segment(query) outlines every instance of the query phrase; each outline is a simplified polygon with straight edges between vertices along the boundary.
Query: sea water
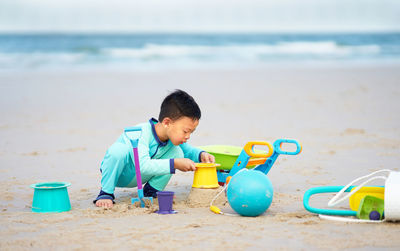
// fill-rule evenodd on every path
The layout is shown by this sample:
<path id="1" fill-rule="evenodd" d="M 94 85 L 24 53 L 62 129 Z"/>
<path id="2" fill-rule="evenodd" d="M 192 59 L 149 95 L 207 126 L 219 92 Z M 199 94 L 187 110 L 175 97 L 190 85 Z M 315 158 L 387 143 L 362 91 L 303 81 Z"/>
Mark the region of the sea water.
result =
<path id="1" fill-rule="evenodd" d="M 155 70 L 176 68 L 181 69 L 227 67 L 250 67 L 268 64 L 317 64 L 332 63 L 336 64 L 351 63 L 361 64 L 368 63 L 400 63 L 400 33 L 344 34 L 218 34 L 211 34 L 0 34 L 0 70 L 36 69 L 80 69 L 95 68 L 141 70 Z"/>

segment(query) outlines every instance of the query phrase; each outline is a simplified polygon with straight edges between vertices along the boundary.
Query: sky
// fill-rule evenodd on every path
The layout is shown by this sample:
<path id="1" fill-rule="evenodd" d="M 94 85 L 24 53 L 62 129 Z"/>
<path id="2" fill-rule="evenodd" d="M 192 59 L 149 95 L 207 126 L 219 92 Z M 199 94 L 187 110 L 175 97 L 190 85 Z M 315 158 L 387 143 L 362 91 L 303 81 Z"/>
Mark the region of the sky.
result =
<path id="1" fill-rule="evenodd" d="M 126 32 L 130 33 L 141 32 L 367 32 L 372 31 L 377 32 L 400 31 L 400 0 L 253 0 L 85 0 L 0 0 L 0 32 L 31 32 Z"/>

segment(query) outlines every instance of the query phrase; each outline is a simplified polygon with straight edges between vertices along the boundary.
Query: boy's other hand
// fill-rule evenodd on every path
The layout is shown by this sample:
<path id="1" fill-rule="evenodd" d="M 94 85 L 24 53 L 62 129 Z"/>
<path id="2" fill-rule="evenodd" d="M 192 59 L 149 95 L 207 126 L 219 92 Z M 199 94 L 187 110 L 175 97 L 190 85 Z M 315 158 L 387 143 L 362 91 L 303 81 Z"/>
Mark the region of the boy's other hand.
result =
<path id="1" fill-rule="evenodd" d="M 107 208 L 111 208 L 113 207 L 113 203 L 111 199 L 100 199 L 96 201 L 96 206 L 99 207 Z"/>
<path id="2" fill-rule="evenodd" d="M 196 169 L 195 164 L 192 160 L 185 158 L 177 158 L 179 159 L 174 159 L 174 165 L 175 169 L 177 169 L 184 172 L 189 171 L 195 171 Z"/>
<path id="3" fill-rule="evenodd" d="M 200 158 L 201 158 L 201 162 L 204 163 L 215 163 L 215 157 L 212 155 L 206 152 L 202 152 Z"/>

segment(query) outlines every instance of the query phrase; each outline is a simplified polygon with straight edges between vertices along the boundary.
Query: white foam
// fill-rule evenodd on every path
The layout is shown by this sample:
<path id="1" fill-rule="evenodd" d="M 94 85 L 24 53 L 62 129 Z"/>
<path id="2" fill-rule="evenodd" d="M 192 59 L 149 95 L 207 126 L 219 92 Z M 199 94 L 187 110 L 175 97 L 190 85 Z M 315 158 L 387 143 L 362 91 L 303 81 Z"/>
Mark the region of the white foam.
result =
<path id="1" fill-rule="evenodd" d="M 20 53 L 0 53 L 0 69 L 21 68 L 49 68 L 69 66 L 73 67 L 124 64 L 138 63 L 142 66 L 148 64 L 166 64 L 170 65 L 183 66 L 191 64 L 227 63 L 231 64 L 267 62 L 275 61 L 308 60 L 342 59 L 349 60 L 356 59 L 360 57 L 376 59 L 381 51 L 379 45 L 339 45 L 333 41 L 320 41 L 316 42 L 300 41 L 295 41 L 291 42 L 284 42 L 273 44 L 234 44 L 212 45 L 199 45 L 147 44 L 140 48 L 104 48 L 95 53 L 82 51 L 78 53 L 76 52 L 54 52 L 46 53 L 42 52 Z"/>
<path id="2" fill-rule="evenodd" d="M 332 41 L 324 41 L 320 42 L 284 42 L 273 45 L 259 44 L 211 46 L 189 45 L 161 45 L 149 44 L 141 48 L 107 48 L 102 51 L 112 57 L 121 58 L 129 58 L 146 59 L 144 58 L 193 57 L 224 58 L 238 58 L 245 59 L 254 58 L 261 55 L 275 55 L 286 56 L 305 55 L 350 56 L 360 54 L 372 55 L 380 53 L 380 49 L 378 45 L 349 46 L 343 45 L 338 45 Z"/>

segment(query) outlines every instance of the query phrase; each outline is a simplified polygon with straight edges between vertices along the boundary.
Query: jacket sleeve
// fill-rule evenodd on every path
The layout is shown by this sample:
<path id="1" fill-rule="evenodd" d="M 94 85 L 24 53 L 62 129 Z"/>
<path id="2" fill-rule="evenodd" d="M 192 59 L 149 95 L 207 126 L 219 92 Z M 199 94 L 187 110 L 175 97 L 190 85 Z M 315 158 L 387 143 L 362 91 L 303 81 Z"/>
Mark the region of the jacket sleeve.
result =
<path id="1" fill-rule="evenodd" d="M 182 147 L 181 148 L 184 154 L 184 157 L 187 158 L 188 158 L 195 162 L 201 162 L 200 154 L 204 151 L 194 147 L 186 143 L 184 143 L 178 146 Z"/>
<path id="2" fill-rule="evenodd" d="M 138 147 L 139 158 L 140 168 L 142 175 L 149 175 L 158 176 L 168 174 L 175 173 L 174 164 L 174 159 L 151 159 L 149 152 L 149 146 L 152 138 L 148 131 L 143 130 L 141 137 L 139 138 Z M 133 158 L 133 152 L 132 155 Z"/>

